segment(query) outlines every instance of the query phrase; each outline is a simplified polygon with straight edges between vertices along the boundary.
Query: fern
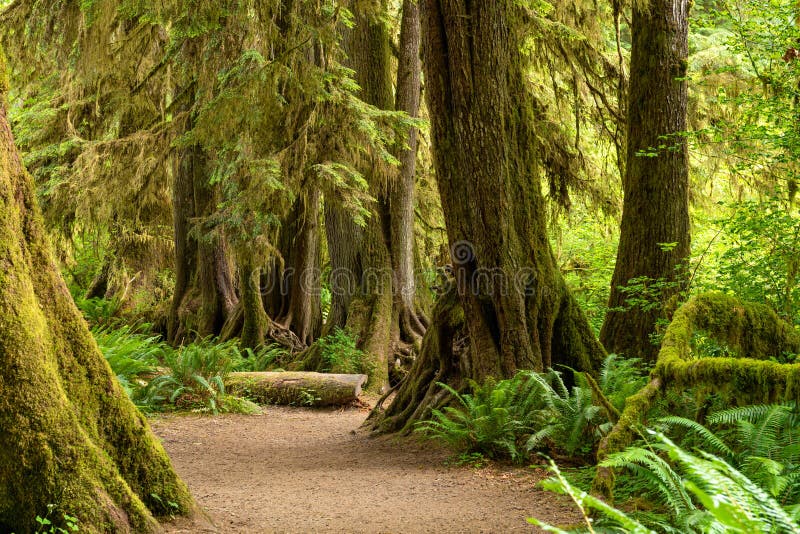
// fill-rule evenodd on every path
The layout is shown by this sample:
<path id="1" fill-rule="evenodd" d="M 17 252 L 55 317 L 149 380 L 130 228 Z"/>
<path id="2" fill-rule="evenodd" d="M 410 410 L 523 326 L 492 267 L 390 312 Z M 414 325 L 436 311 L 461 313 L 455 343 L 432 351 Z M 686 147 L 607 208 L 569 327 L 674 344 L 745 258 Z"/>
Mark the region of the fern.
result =
<path id="1" fill-rule="evenodd" d="M 156 377 L 147 385 L 145 398 L 149 406 L 157 406 L 167 403 L 182 408 L 187 408 L 215 413 L 229 410 L 234 408 L 238 411 L 252 412 L 258 409 L 253 405 L 229 398 L 225 391 L 224 380 L 229 373 L 242 363 L 243 356 L 234 342 L 218 343 L 213 338 L 206 338 L 165 354 L 164 363 L 169 370 L 166 374 Z"/>
<path id="2" fill-rule="evenodd" d="M 416 428 L 462 452 L 482 453 L 490 457 L 508 457 L 515 461 L 521 461 L 528 457 L 531 451 L 553 451 L 576 457 L 589 457 L 602 436 L 611 426 L 603 409 L 593 403 L 593 393 L 583 374 L 569 370 L 575 378 L 575 385 L 568 387 L 561 373 L 551 370 L 546 373 L 523 371 L 511 379 L 499 381 L 489 380 L 483 385 L 468 383 L 472 393 L 463 394 L 444 384 L 440 384 L 453 398 L 454 406 L 432 412 L 430 421 L 419 423 Z M 624 403 L 624 398 L 637 388 L 643 376 L 637 361 L 627 362 L 612 356 L 605 361 L 600 382 L 601 391 L 613 402 Z"/>
<path id="3" fill-rule="evenodd" d="M 647 382 L 647 373 L 640 359 L 634 358 L 624 358 L 615 354 L 609 354 L 602 364 L 598 378 L 598 384 L 606 397 L 618 411 L 623 411 L 626 399 L 639 391 Z"/>
<path id="4" fill-rule="evenodd" d="M 290 360 L 291 354 L 283 347 L 276 344 L 272 344 L 261 348 L 255 351 L 247 347 L 236 360 L 235 367 L 237 371 L 254 372 L 259 372 L 279 368 L 284 365 Z"/>
<path id="5" fill-rule="evenodd" d="M 800 532 L 800 527 L 772 496 L 747 477 L 723 460 L 709 453 L 700 451 L 700 457 L 689 454 L 664 436 L 659 436 L 670 456 L 681 464 L 689 479 L 686 483 L 687 488 L 694 493 L 707 510 L 713 515 L 715 520 L 729 530 L 744 532 Z"/>
<path id="6" fill-rule="evenodd" d="M 663 435 L 650 432 L 657 438 L 653 449 L 631 448 L 609 459 L 603 465 L 616 467 L 631 466 L 651 473 L 651 480 L 658 480 L 671 501 L 672 513 L 668 524 L 658 524 L 658 530 L 687 533 L 789 533 L 800 532 L 800 526 L 797 520 L 800 511 L 796 505 L 784 507 L 767 491 L 723 459 L 707 452 L 689 453 Z M 579 531 L 594 532 L 597 525 L 609 526 L 603 531 L 613 531 L 647 533 L 652 532 L 643 519 L 653 515 L 622 511 L 612 507 L 576 488 L 551 463 L 551 470 L 557 475 L 542 484 L 545 489 L 568 495 L 572 498 L 585 518 L 587 527 Z M 566 532 L 534 519 L 528 521 L 551 532 Z M 656 451 L 661 451 L 674 462 L 672 466 Z M 593 523 L 589 516 L 592 511 L 601 517 Z"/>
<path id="7" fill-rule="evenodd" d="M 720 455 L 724 455 L 725 457 L 732 458 L 734 454 L 730 447 L 718 436 L 701 424 L 693 420 L 687 418 L 675 416 L 668 416 L 658 420 L 669 428 L 676 427 L 682 427 L 701 440 L 701 447 L 714 453 Z"/>
<path id="8" fill-rule="evenodd" d="M 613 455 L 598 465 L 604 467 L 619 468 L 627 468 L 633 472 L 633 476 L 643 482 L 644 487 L 648 488 L 651 494 L 655 494 L 668 505 L 672 514 L 677 517 L 690 512 L 694 507 L 689 495 L 685 490 L 680 475 L 660 456 L 650 449 L 634 447 Z"/>
<path id="9" fill-rule="evenodd" d="M 705 437 L 701 442 L 702 447 L 725 457 L 731 464 L 768 491 L 782 503 L 794 502 L 800 494 L 800 421 L 797 416 L 797 409 L 794 403 L 777 405 L 758 405 L 739 407 L 716 412 L 708 417 L 708 424 L 719 429 L 715 434 L 699 424 L 685 420 L 682 424 L 687 427 L 691 426 L 695 434 Z M 666 421 L 679 421 L 675 417 Z"/>
<path id="10" fill-rule="evenodd" d="M 579 509 L 590 532 L 594 532 L 592 526 L 593 520 L 590 516 L 597 511 L 610 521 L 616 528 L 613 530 L 637 534 L 654 534 L 656 533 L 622 511 L 611 506 L 599 499 L 573 486 L 562 474 L 555 463 L 550 461 L 550 469 L 556 476 L 541 483 L 542 487 L 546 490 L 569 496 Z M 529 518 L 528 522 L 547 531 L 562 534 L 569 532 L 534 518 Z"/>
<path id="11" fill-rule="evenodd" d="M 161 340 L 159 336 L 150 336 L 140 333 L 140 329 L 128 326 L 117 329 L 94 327 L 92 333 L 101 351 L 111 367 L 119 382 L 128 395 L 134 400 L 138 399 L 143 377 L 155 372 L 155 367 L 164 356 L 169 349 Z"/>
<path id="12" fill-rule="evenodd" d="M 335 328 L 332 333 L 318 340 L 323 363 L 323 372 L 364 374 L 371 375 L 373 371 L 373 364 L 365 352 L 357 348 L 357 338 L 345 329 Z"/>
<path id="13" fill-rule="evenodd" d="M 482 386 L 472 383 L 472 394 L 462 394 L 446 384 L 438 384 L 452 395 L 456 405 L 432 412 L 431 420 L 418 423 L 416 429 L 444 442 L 456 450 L 473 453 L 480 453 L 492 458 L 508 457 L 516 462 L 522 461 L 528 456 L 520 441 L 533 431 L 539 413 L 533 409 L 541 392 L 542 383 L 532 378 L 535 374 L 521 373 L 512 379 L 496 382 L 490 380 Z"/>
<path id="14" fill-rule="evenodd" d="M 593 404 L 591 390 L 581 374 L 575 374 L 577 383 L 570 391 L 566 386 L 560 373 L 552 371 L 542 375 L 530 374 L 531 379 L 537 383 L 540 397 L 539 420 L 544 422 L 529 438 L 526 445 L 529 451 L 545 448 L 556 448 L 571 456 L 584 456 L 590 453 L 601 436 L 600 426 L 608 420 L 603 419 L 601 409 Z"/>

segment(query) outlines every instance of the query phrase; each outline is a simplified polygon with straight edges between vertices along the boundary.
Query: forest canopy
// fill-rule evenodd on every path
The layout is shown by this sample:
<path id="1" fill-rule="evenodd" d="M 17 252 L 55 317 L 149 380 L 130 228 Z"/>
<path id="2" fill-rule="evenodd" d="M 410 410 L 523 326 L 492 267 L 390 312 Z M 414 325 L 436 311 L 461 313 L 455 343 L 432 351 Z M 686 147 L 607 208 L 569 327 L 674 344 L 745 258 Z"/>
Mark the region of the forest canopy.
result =
<path id="1" fill-rule="evenodd" d="M 498 1 L 392 0 L 0 0 L 0 435 L 0 530 L 31 531 L 44 520 L 94 531 L 157 531 L 169 516 L 197 517 L 197 506 L 148 422 L 159 412 L 254 413 L 264 404 L 351 405 L 364 389 L 370 410 L 364 432 L 432 437 L 465 454 L 498 461 L 530 462 L 538 453 L 591 470 L 582 490 L 560 474 L 546 486 L 574 497 L 591 531 L 590 509 L 625 531 L 713 531 L 720 528 L 760 529 L 770 521 L 788 533 L 800 520 L 800 458 L 794 451 L 800 390 L 800 4 L 788 0 Z M 605 502 L 632 500 L 640 487 L 647 513 L 626 515 Z M 718 510 L 711 473 L 729 485 L 732 511 Z"/>

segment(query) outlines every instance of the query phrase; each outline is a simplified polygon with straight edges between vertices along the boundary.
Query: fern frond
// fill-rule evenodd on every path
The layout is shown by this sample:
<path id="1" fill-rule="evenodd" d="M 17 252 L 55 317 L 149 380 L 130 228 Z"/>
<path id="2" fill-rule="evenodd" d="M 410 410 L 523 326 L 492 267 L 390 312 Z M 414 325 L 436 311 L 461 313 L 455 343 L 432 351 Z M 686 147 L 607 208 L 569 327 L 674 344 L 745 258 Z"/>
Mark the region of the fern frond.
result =
<path id="1" fill-rule="evenodd" d="M 666 461 L 651 450 L 637 447 L 632 447 L 621 452 L 611 455 L 598 465 L 605 467 L 609 467 L 617 469 L 624 468 L 632 469 L 636 472 L 638 467 L 644 468 L 644 472 L 639 472 L 641 478 L 649 482 L 648 489 L 654 493 L 659 494 L 669 506 L 674 516 L 679 516 L 693 510 L 694 506 L 689 495 L 685 489 L 680 475 Z"/>
<path id="2" fill-rule="evenodd" d="M 691 455 L 684 451 L 663 435 L 658 435 L 659 439 L 665 446 L 670 455 L 683 466 L 690 478 L 686 485 L 715 517 L 719 521 L 729 527 L 742 529 L 746 532 L 772 532 L 776 526 L 782 532 L 800 532 L 800 527 L 772 496 L 725 461 L 711 454 L 700 451 L 701 458 Z"/>
<path id="3" fill-rule="evenodd" d="M 682 417 L 674 416 L 668 417 L 660 418 L 659 422 L 664 424 L 671 428 L 676 426 L 684 428 L 701 439 L 702 447 L 707 449 L 716 454 L 721 454 L 731 458 L 734 454 L 730 447 L 718 436 L 701 424 L 693 420 Z"/>
<path id="4" fill-rule="evenodd" d="M 616 524 L 625 532 L 636 534 L 656 534 L 646 527 L 620 510 L 612 507 L 603 501 L 573 486 L 562 474 L 555 463 L 551 461 L 550 468 L 557 476 L 542 482 L 542 488 L 569 496 L 577 506 L 582 514 L 591 533 L 593 531 L 590 509 L 598 512 Z M 533 518 L 527 520 L 538 527 L 553 532 L 562 532 L 564 531 Z"/>

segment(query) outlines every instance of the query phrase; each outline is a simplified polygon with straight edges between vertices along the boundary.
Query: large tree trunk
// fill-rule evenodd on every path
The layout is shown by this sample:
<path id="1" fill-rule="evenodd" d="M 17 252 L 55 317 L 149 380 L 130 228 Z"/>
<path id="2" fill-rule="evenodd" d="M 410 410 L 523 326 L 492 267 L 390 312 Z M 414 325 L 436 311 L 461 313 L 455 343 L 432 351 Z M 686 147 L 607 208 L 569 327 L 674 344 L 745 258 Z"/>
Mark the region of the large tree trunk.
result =
<path id="1" fill-rule="evenodd" d="M 381 391 L 388 385 L 389 373 L 389 358 L 392 351 L 392 325 L 398 323 L 393 308 L 392 275 L 391 258 L 386 237 L 388 233 L 388 207 L 382 202 L 378 202 L 366 227 L 362 228 L 354 223 L 349 213 L 330 198 L 326 201 L 326 219 L 332 268 L 331 275 L 332 307 L 323 333 L 330 333 L 336 328 L 342 328 L 357 338 L 358 346 L 368 356 L 369 380 L 366 388 L 370 391 Z M 319 370 L 325 365 L 318 344 L 313 344 L 301 357 L 301 368 L 310 371 Z"/>
<path id="2" fill-rule="evenodd" d="M 289 216 L 280 229 L 280 248 L 281 258 L 276 258 L 266 274 L 264 302 L 268 313 L 279 325 L 294 332 L 303 344 L 310 345 L 320 334 L 322 323 L 320 295 L 321 282 L 319 241 L 320 193 L 317 188 L 313 188 L 296 200 Z"/>
<path id="3" fill-rule="evenodd" d="M 359 254 L 363 237 L 363 229 L 354 222 L 350 213 L 340 205 L 333 196 L 327 195 L 325 201 L 325 225 L 331 271 L 329 280 L 331 292 L 331 304 L 323 334 L 327 334 L 338 328 L 344 328 L 347 321 L 348 312 L 353 296 L 357 294 L 359 288 L 362 269 Z"/>
<path id="4" fill-rule="evenodd" d="M 426 95 L 431 118 L 435 168 L 451 247 L 457 302 L 441 299 L 418 361 L 378 427 L 389 432 L 404 428 L 447 399 L 432 383 L 443 380 L 461 388 L 467 377 L 480 382 L 491 376 L 498 378 L 509 377 L 520 369 L 542 370 L 560 363 L 578 370 L 595 370 L 603 351 L 563 281 L 555 263 L 546 232 L 545 203 L 539 184 L 540 162 L 534 149 L 534 110 L 525 80 L 526 65 L 518 46 L 524 42 L 520 7 L 512 0 L 489 2 L 428 0 L 422 1 Z M 470 340 L 464 350 L 454 330 L 462 307 L 465 331 Z"/>
<path id="5" fill-rule="evenodd" d="M 260 269 L 254 266 L 253 260 L 249 258 L 242 258 L 239 262 L 241 285 L 241 300 L 242 324 L 240 340 L 242 346 L 248 348 L 255 349 L 263 345 L 266 337 L 271 327 L 271 320 L 266 313 L 261 296 L 260 283 Z"/>
<path id="6" fill-rule="evenodd" d="M 236 307 L 237 299 L 234 286 L 232 268 L 224 238 L 218 237 L 210 239 L 202 235 L 202 226 L 202 219 L 211 215 L 216 207 L 217 198 L 214 188 L 208 181 L 206 159 L 200 147 L 194 146 L 184 150 L 176 173 L 173 189 L 173 206 L 176 280 L 168 325 L 168 338 L 171 343 L 178 344 L 195 335 L 202 337 L 219 334 L 223 326 Z"/>
<path id="7" fill-rule="evenodd" d="M 417 129 L 411 129 L 405 144 L 397 150 L 400 163 L 399 176 L 391 185 L 390 195 L 391 237 L 391 249 L 394 278 L 395 305 L 399 321 L 397 337 L 417 344 L 426 330 L 426 318 L 417 308 L 416 298 L 414 221 L 415 183 L 417 152 Z M 403 5 L 398 62 L 395 109 L 415 118 L 419 115 L 421 88 L 420 33 L 419 7 L 416 0 L 404 0 Z"/>
<path id="8" fill-rule="evenodd" d="M 326 224 L 331 265 L 332 306 L 324 331 L 329 334 L 335 327 L 344 328 L 357 338 L 359 347 L 369 356 L 370 378 L 367 388 L 372 391 L 382 391 L 388 384 L 388 369 L 392 345 L 393 324 L 398 324 L 393 305 L 392 263 L 389 237 L 391 233 L 387 184 L 391 170 L 376 156 L 365 156 L 358 166 L 370 185 L 370 192 L 375 198 L 367 225 L 362 228 L 355 223 L 349 210 L 333 194 L 326 197 Z M 361 88 L 360 99 L 380 109 L 392 109 L 394 105 L 390 64 L 391 55 L 388 29 L 384 21 L 379 17 L 361 12 L 355 16 L 355 27 L 344 31 L 343 45 L 348 57 L 348 66 L 355 71 L 355 78 Z M 323 364 L 318 346 L 314 345 L 302 357 L 302 367 L 307 370 L 318 370 Z"/>
<path id="9" fill-rule="evenodd" d="M 57 507 L 51 518 L 59 519 L 64 512 L 77 517 L 84 532 L 110 532 L 121 531 L 152 532 L 159 528 L 153 516 L 174 512 L 185 514 L 193 507 L 191 496 L 171 467 L 170 461 L 145 420 L 125 395 L 100 353 L 57 270 L 36 203 L 32 180 L 25 172 L 15 148 L 5 111 L 5 66 L 0 55 L 0 266 L 0 460 L 0 531 L 33 532 L 37 527 L 36 516 L 47 517 L 49 503 Z M 175 502 L 177 510 L 164 509 L 166 502 Z"/>
<path id="10" fill-rule="evenodd" d="M 663 315 L 663 304 L 680 291 L 681 273 L 676 269 L 687 261 L 690 253 L 690 225 L 688 207 L 688 153 L 685 138 L 680 134 L 686 130 L 687 104 L 688 0 L 653 0 L 643 7 L 634 5 L 632 27 L 633 44 L 629 87 L 627 168 L 623 184 L 625 196 L 617 261 L 612 283 L 608 314 L 601 332 L 601 340 L 608 351 L 654 360 L 658 349 L 650 340 L 657 319 Z M 659 284 L 664 287 L 655 306 L 647 309 L 637 306 L 625 311 L 628 295 L 618 289 L 636 278 L 644 278 L 647 285 Z"/>

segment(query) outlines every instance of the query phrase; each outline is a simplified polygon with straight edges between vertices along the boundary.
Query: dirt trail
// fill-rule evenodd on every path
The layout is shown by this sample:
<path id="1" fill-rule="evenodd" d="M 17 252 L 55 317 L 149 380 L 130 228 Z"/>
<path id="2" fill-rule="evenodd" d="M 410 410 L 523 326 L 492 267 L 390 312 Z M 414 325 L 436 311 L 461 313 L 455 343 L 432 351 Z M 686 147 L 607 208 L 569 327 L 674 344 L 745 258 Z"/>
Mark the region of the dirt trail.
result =
<path id="1" fill-rule="evenodd" d="M 261 416 L 171 416 L 157 419 L 152 423 L 179 472 L 213 523 L 176 523 L 166 527 L 170 533 L 352 532 L 379 533 L 456 532 L 530 532 L 534 530 L 524 519 L 531 515 L 557 523 L 574 523 L 580 519 L 563 499 L 533 488 L 545 474 L 536 470 L 491 468 L 479 469 L 445 467 L 446 452 L 414 441 L 381 438 L 373 439 L 358 430 L 367 413 L 358 409 L 324 411 L 270 406 Z"/>

